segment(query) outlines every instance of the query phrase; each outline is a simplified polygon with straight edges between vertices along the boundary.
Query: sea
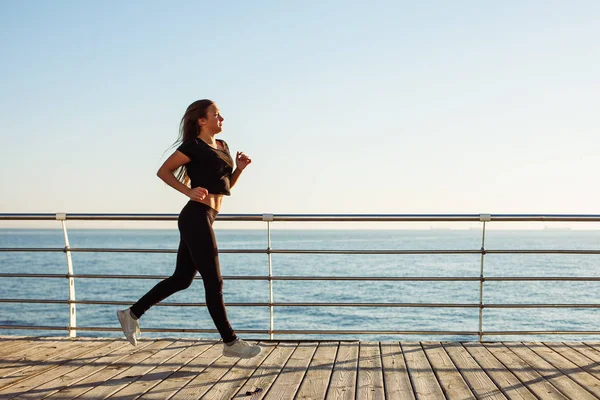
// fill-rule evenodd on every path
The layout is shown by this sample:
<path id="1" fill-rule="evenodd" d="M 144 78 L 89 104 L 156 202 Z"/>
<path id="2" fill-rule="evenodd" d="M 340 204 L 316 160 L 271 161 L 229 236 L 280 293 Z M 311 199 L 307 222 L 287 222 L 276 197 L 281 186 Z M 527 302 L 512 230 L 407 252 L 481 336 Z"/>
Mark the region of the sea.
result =
<path id="1" fill-rule="evenodd" d="M 274 328 L 278 330 L 468 331 L 477 331 L 479 326 L 479 308 L 331 307 L 300 307 L 280 306 L 274 308 Z M 400 277 L 479 277 L 482 261 L 481 254 L 405 254 L 401 255 L 343 254 L 271 254 L 273 276 Z M 480 282 L 419 281 L 273 281 L 273 300 L 279 303 L 327 302 L 344 303 L 479 303 Z M 479 250 L 482 244 L 481 229 L 422 230 L 308 229 L 271 229 L 271 249 L 279 250 Z M 227 249 L 265 250 L 267 245 L 266 229 L 214 229 L 219 246 L 225 303 L 269 302 L 268 281 L 232 280 L 228 276 L 267 276 L 269 269 L 267 254 L 225 253 Z M 483 261 L 485 277 L 600 277 L 600 254 L 485 254 Z M 600 304 L 600 282 L 562 281 L 485 281 L 483 292 L 483 304 L 540 304 L 549 303 Z M 483 310 L 483 331 L 600 331 L 600 309 L 561 308 L 487 309 Z M 600 250 L 600 230 L 487 230 L 485 241 L 486 250 Z M 72 252 L 74 274 L 169 275 L 175 270 L 175 253 L 102 253 Z M 69 229 L 70 247 L 75 248 L 118 248 L 177 249 L 179 238 L 177 229 Z M 205 306 L 183 307 L 156 306 L 149 310 L 140 320 L 142 337 L 179 337 L 218 338 L 218 333 L 162 333 L 144 332 L 144 328 L 215 329 Z M 134 302 L 159 281 L 152 279 L 82 279 L 75 279 L 76 300 Z M 69 313 L 67 304 L 21 304 L 0 301 L 0 326 L 68 326 Z M 30 278 L 0 277 L 0 299 L 68 299 L 68 281 L 64 278 Z M 0 251 L 0 273 L 67 274 L 66 255 L 61 252 L 26 252 Z M 63 248 L 64 241 L 62 229 L 12 229 L 0 229 L 0 248 Z M 276 334 L 273 338 L 283 340 L 478 340 L 477 336 L 465 335 L 398 334 L 304 335 Z M 269 307 L 227 306 L 230 323 L 237 330 L 269 329 Z M 77 326 L 118 328 L 115 311 L 125 306 L 77 304 Z M 599 340 L 599 335 L 485 335 L 483 340 L 530 340 L 541 341 Z M 199 278 L 189 288 L 173 295 L 166 302 L 204 302 L 204 289 Z M 66 330 L 55 331 L 0 329 L 0 336 L 67 336 Z M 78 331 L 77 336 L 104 337 L 121 336 L 120 332 Z M 268 339 L 267 334 L 239 334 L 247 339 Z"/>

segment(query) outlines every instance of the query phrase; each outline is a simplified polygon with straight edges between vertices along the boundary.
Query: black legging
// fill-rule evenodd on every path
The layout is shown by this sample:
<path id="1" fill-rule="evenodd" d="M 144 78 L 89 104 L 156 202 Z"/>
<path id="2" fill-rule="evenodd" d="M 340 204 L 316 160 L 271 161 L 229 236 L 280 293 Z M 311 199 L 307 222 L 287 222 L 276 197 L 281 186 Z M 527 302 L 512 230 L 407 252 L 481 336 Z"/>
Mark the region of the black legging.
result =
<path id="1" fill-rule="evenodd" d="M 180 242 L 177 254 L 176 268 L 172 276 L 160 282 L 131 307 L 131 311 L 138 319 L 151 307 L 176 292 L 188 288 L 191 284 L 197 272 L 201 275 L 204 285 L 208 310 L 224 342 L 231 342 L 237 338 L 228 320 L 223 298 L 223 282 L 220 269 L 217 244 L 212 225 L 217 215 L 217 211 L 202 203 L 189 201 L 179 214 L 178 225 L 180 233 Z"/>

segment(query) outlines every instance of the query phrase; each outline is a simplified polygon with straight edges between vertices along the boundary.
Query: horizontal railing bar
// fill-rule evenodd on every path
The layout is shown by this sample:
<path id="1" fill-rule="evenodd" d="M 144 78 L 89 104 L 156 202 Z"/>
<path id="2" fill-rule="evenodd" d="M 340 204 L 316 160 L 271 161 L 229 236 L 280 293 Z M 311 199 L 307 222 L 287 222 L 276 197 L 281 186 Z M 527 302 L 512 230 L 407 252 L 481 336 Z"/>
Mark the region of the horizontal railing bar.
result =
<path id="1" fill-rule="evenodd" d="M 338 255 L 342 254 L 353 255 L 379 255 L 377 254 L 386 255 L 400 255 L 407 254 L 405 255 L 420 254 L 481 254 L 482 250 L 335 250 L 313 249 L 271 249 L 268 253 L 275 254 L 331 254 Z"/>
<path id="2" fill-rule="evenodd" d="M 229 303 L 228 301 L 227 306 L 236 306 L 266 307 L 270 306 L 279 307 L 415 307 L 448 308 L 480 308 L 478 303 L 469 304 L 441 303 L 304 303 L 300 302 L 292 303 L 280 303 L 276 302 L 272 303 L 267 302 L 261 303 Z M 81 301 L 79 300 L 72 303 L 79 304 L 91 304 L 114 305 L 130 305 L 134 303 L 130 302 L 108 301 Z M 206 306 L 206 303 L 172 303 L 158 303 L 158 305 L 169 306 Z"/>
<path id="3" fill-rule="evenodd" d="M 523 250 L 519 249 L 511 250 L 425 250 L 321 250 L 317 249 L 313 250 L 291 249 L 271 249 L 268 253 L 275 254 L 337 254 L 359 255 L 363 254 L 368 255 L 386 254 L 395 255 L 440 254 L 531 254 L 600 254 L 600 249 L 596 249 L 584 250 L 580 249 L 572 250 L 548 249 L 544 250 Z M 227 250 L 219 250 L 219 253 L 224 252 L 234 252 Z M 254 252 L 260 252 L 267 253 L 266 249 Z"/>
<path id="4" fill-rule="evenodd" d="M 130 248 L 132 249 L 124 248 L 73 248 L 69 247 L 69 252 L 81 252 L 104 253 L 177 253 L 177 249 L 152 249 Z M 0 252 L 64 252 L 68 249 L 64 248 L 22 248 L 18 247 L 16 248 L 0 248 Z M 248 249 L 247 251 L 243 250 L 239 252 L 258 253 L 263 253 L 267 251 L 265 250 Z M 228 250 L 219 250 L 219 252 L 228 252 Z"/>
<path id="5" fill-rule="evenodd" d="M 69 220 L 98 220 L 102 221 L 115 220 L 121 221 L 125 220 L 136 221 L 176 221 L 179 215 L 175 214 L 96 214 L 79 214 L 69 213 L 64 216 Z M 30 214 L 22 213 L 10 213 L 8 214 L 0 214 L 0 220 L 56 220 L 57 214 L 55 213 L 34 213 Z"/>
<path id="6" fill-rule="evenodd" d="M 63 300 L 41 299 L 0 299 L 0 303 L 11 303 L 34 304 L 69 304 L 69 300 Z"/>
<path id="7" fill-rule="evenodd" d="M 268 281 L 269 279 L 275 281 L 410 281 L 465 281 L 463 282 L 484 281 L 590 281 L 588 282 L 600 281 L 600 277 L 495 277 L 395 277 L 351 277 L 319 276 L 281 276 L 277 277 L 261 276 L 223 276 L 223 280 L 237 280 Z M 0 273 L 0 278 L 56 278 L 101 279 L 165 279 L 170 277 L 167 275 L 115 275 L 93 274 L 76 274 L 70 275 L 66 274 L 6 273 Z M 202 279 L 198 274 L 195 279 Z"/>
<path id="8" fill-rule="evenodd" d="M 362 254 L 369 255 L 379 254 L 386 255 L 407 255 L 430 254 L 520 254 L 600 254 L 600 250 L 593 249 L 587 250 L 583 249 L 565 250 L 556 249 L 524 250 L 520 249 L 510 250 L 424 250 L 326 250 L 278 249 L 272 249 L 268 252 L 272 254 L 338 254 L 358 255 Z M 223 251 L 219 250 L 219 253 L 224 252 L 232 252 L 227 250 Z M 266 250 L 262 250 L 263 254 L 267 252 Z"/>
<path id="9" fill-rule="evenodd" d="M 424 308 L 505 308 L 600 308 L 600 304 L 513 304 L 485 304 L 482 306 L 478 303 L 390 303 L 274 303 L 271 305 L 278 307 L 366 307 L 387 307 Z"/>
<path id="10" fill-rule="evenodd" d="M 81 327 L 79 326 L 70 328 L 67 326 L 40 326 L 18 325 L 0 325 L 0 329 L 31 330 L 63 330 L 67 331 L 71 330 L 84 331 L 95 331 L 118 332 L 122 332 L 122 328 L 102 327 Z M 179 332 L 202 333 L 218 333 L 217 329 L 197 329 L 175 328 L 144 328 L 144 332 Z M 252 330 L 236 329 L 236 332 L 254 334 L 268 334 L 269 330 Z"/>
<path id="11" fill-rule="evenodd" d="M 600 249 L 565 250 L 557 249 L 551 249 L 529 250 L 524 249 L 522 250 L 487 250 L 483 251 L 487 254 L 600 254 Z"/>
<path id="12" fill-rule="evenodd" d="M 268 333 L 279 334 L 391 334 L 409 334 L 407 335 L 416 334 L 453 335 L 470 335 L 474 336 L 478 334 L 478 332 L 466 331 L 379 331 L 357 330 L 312 330 L 308 331 L 298 330 L 274 330 L 270 332 L 267 330 L 244 330 L 236 329 L 236 332 L 254 334 Z M 197 329 L 175 328 L 144 328 L 143 332 L 181 332 L 204 333 L 218 333 L 217 329 Z M 77 327 L 76 330 L 93 331 L 110 331 L 121 332 L 122 330 L 118 328 L 88 327 Z"/>
<path id="13" fill-rule="evenodd" d="M 48 274 L 28 273 L 24 274 L 18 273 L 0 273 L 0 278 L 63 278 L 61 279 L 69 278 L 69 274 Z M 70 277 L 74 277 L 76 276 L 72 276 Z"/>
<path id="14" fill-rule="evenodd" d="M 312 277 L 296 276 L 271 277 L 272 280 L 285 281 L 318 281 L 322 280 L 327 281 L 467 281 L 526 281 L 600 281 L 600 277 L 597 276 L 593 277 L 486 277 L 482 278 L 478 277 L 354 277 L 316 276 Z M 238 279 L 242 277 L 232 277 L 226 276 L 222 279 Z M 256 277 L 261 279 L 268 280 L 268 276 L 263 277 Z"/>
<path id="15" fill-rule="evenodd" d="M 312 249 L 220 249 L 219 254 L 329 254 L 338 255 L 342 254 L 353 255 L 407 255 L 430 254 L 600 254 L 600 249 L 539 249 L 535 250 L 517 249 L 510 249 L 496 250 L 490 249 L 480 250 L 452 250 L 448 249 L 436 250 L 338 250 Z M 153 249 L 131 248 L 81 248 L 71 247 L 68 250 L 72 252 L 107 253 L 157 253 L 172 254 L 177 253 L 177 249 Z M 66 248 L 0 248 L 0 252 L 65 252 Z"/>
<path id="16" fill-rule="evenodd" d="M 452 221 L 481 222 L 481 214 L 269 214 L 270 221 L 331 221 L 335 222 L 352 221 L 393 221 L 402 222 L 421 221 L 436 222 Z M 485 214 L 486 221 L 527 221 L 550 222 L 554 221 L 563 222 L 600 222 L 600 215 L 586 214 Z M 130 214 L 68 213 L 64 215 L 67 220 L 134 221 L 176 221 L 179 214 Z M 53 213 L 4 213 L 0 215 L 0 220 L 56 220 L 57 215 Z M 216 219 L 220 221 L 264 221 L 264 214 L 219 214 Z"/>
<path id="17" fill-rule="evenodd" d="M 265 281 L 271 280 L 276 281 L 481 281 L 480 277 L 331 277 L 333 276 L 325 277 L 282 276 L 280 277 L 258 276 L 223 276 L 223 280 L 242 280 Z M 30 274 L 8 273 L 0 273 L 0 277 L 48 278 L 66 278 L 103 279 L 165 279 L 170 277 L 166 275 L 113 275 L 91 274 L 76 274 L 72 275 L 62 274 Z M 194 279 L 203 279 L 198 274 Z M 592 278 L 600 281 L 600 276 Z"/>
<path id="18" fill-rule="evenodd" d="M 220 249 L 219 254 L 323 254 L 343 254 L 354 255 L 363 254 L 367 255 L 380 254 L 459 254 L 481 254 L 482 250 L 322 250 L 316 249 L 312 250 L 308 249 L 279 249 Z M 153 249 L 131 248 L 81 248 L 71 247 L 67 250 L 74 252 L 105 253 L 157 253 L 172 254 L 177 253 L 177 249 Z M 0 252 L 65 252 L 66 248 L 0 248 Z"/>
<path id="19" fill-rule="evenodd" d="M 322 250 L 316 249 L 312 250 L 294 249 L 283 249 L 279 250 L 275 249 L 219 249 L 219 254 L 323 254 L 341 254 L 356 255 L 363 254 L 367 255 L 380 254 L 384 255 L 388 254 L 392 255 L 397 254 L 481 254 L 482 250 Z M 75 252 L 104 253 L 157 253 L 172 254 L 177 253 L 177 249 L 153 249 L 131 248 L 80 248 L 70 247 L 68 251 Z M 66 248 L 0 248 L 0 252 L 64 252 Z"/>
<path id="20" fill-rule="evenodd" d="M 473 331 L 373 331 L 351 330 L 274 330 L 273 334 L 305 334 L 312 335 L 335 334 L 376 334 L 391 335 L 395 334 L 408 335 L 421 335 L 425 334 L 438 335 L 459 335 L 472 336 L 479 335 L 481 332 Z M 495 331 L 491 332 L 485 331 L 480 334 L 487 335 L 512 335 L 523 334 L 527 335 L 548 334 L 565 334 L 588 335 L 596 335 L 600 334 L 600 331 Z"/>
<path id="21" fill-rule="evenodd" d="M 274 330 L 272 333 L 276 334 L 430 334 L 453 335 L 477 335 L 479 332 L 463 331 L 375 331 L 343 330 L 306 331 L 298 330 Z M 219 333 L 216 329 L 157 328 L 156 328 L 144 328 L 144 332 L 161 332 L 180 333 L 184 332 L 191 333 Z M 0 326 L 0 329 L 13 329 L 36 330 L 69 330 L 69 327 L 28 326 Z M 121 332 L 121 328 L 103 327 L 78 327 L 74 328 L 79 331 L 94 331 Z M 252 330 L 236 329 L 236 332 L 250 334 L 267 334 L 271 333 L 267 330 Z"/>
<path id="22" fill-rule="evenodd" d="M 466 335 L 473 336 L 478 335 L 478 332 L 470 331 L 406 331 L 346 330 L 272 330 L 273 334 L 391 334 L 408 334 L 406 335 L 419 334 L 450 335 Z M 183 332 L 194 333 L 219 333 L 216 329 L 156 328 L 144 328 L 143 332 L 166 332 L 179 333 Z M 14 329 L 37 330 L 68 330 L 71 328 L 65 327 L 24 326 L 0 326 L 0 329 Z M 78 327 L 74 328 L 79 331 L 95 331 L 118 332 L 122 332 L 121 328 L 105 327 Z M 237 333 L 258 334 L 266 334 L 271 333 L 267 330 L 252 330 L 236 329 Z"/>
<path id="23" fill-rule="evenodd" d="M 163 332 L 182 333 L 180 332 L 189 333 L 218 333 L 218 330 L 214 329 L 205 329 L 183 328 L 143 328 L 143 332 Z M 79 331 L 101 331 L 122 332 L 121 328 L 93 327 L 78 327 L 71 329 Z M 270 332 L 266 330 L 238 329 L 235 329 L 236 333 L 257 334 L 267 334 Z"/>
<path id="24" fill-rule="evenodd" d="M 591 281 L 600 281 L 600 277 L 539 277 L 487 277 L 487 276 L 483 279 L 486 281 Z"/>
<path id="25" fill-rule="evenodd" d="M 309 302 L 284 303 L 278 302 L 271 303 L 267 302 L 241 303 L 234 302 L 226 304 L 227 306 L 236 307 L 267 307 L 271 306 L 276 307 L 363 307 L 378 308 L 393 307 L 416 308 L 498 308 L 506 309 L 511 308 L 518 308 L 522 309 L 529 308 L 600 308 L 600 304 L 576 304 L 545 304 L 547 303 L 500 304 L 458 303 L 351 303 L 347 302 L 337 303 Z M 97 305 L 120 305 L 125 306 L 134 304 L 128 301 L 74 300 L 76 301 L 62 300 L 34 299 L 0 299 L 0 303 L 47 304 L 74 304 Z M 196 307 L 206 306 L 206 303 L 168 302 L 155 304 L 159 306 Z"/>
<path id="26" fill-rule="evenodd" d="M 600 304 L 579 304 L 575 303 L 553 304 L 545 304 L 530 303 L 526 304 L 483 304 L 481 308 L 493 308 L 500 309 L 517 308 L 521 309 L 530 308 L 600 308 Z"/>
<path id="27" fill-rule="evenodd" d="M 4 329 L 27 330 L 48 330 L 52 331 L 59 330 L 68 331 L 68 327 L 66 326 L 50 326 L 18 325 L 0 325 L 0 329 Z"/>
<path id="28" fill-rule="evenodd" d="M 19 247 L 15 248 L 0 248 L 0 252 L 64 252 L 66 248 L 26 248 Z"/>
<path id="29" fill-rule="evenodd" d="M 487 336 L 498 335 L 564 335 L 596 335 L 600 334 L 600 331 L 486 331 L 482 333 Z"/>
<path id="30" fill-rule="evenodd" d="M 105 301 L 83 300 L 77 300 L 72 303 L 76 304 L 97 305 L 131 305 L 135 303 L 128 301 Z M 207 303 L 199 303 L 177 302 L 167 302 L 163 303 L 158 303 L 153 306 L 162 306 L 193 307 L 205 307 Z M 228 302 L 226 306 L 231 307 L 267 307 L 272 304 L 266 303 L 258 302 L 250 303 L 246 303 Z"/>

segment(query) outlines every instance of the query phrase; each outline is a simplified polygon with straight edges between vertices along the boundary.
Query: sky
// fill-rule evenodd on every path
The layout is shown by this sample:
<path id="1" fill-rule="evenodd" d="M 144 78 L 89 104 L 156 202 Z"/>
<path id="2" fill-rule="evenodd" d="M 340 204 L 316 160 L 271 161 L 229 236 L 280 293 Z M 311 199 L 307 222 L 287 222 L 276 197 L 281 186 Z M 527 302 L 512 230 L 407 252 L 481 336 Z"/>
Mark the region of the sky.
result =
<path id="1" fill-rule="evenodd" d="M 551 1 L 524 0 L 490 1 L 226 1 L 4 1 L 0 2 L 0 213 L 178 213 L 188 199 L 156 178 L 156 171 L 173 150 L 180 120 L 189 103 L 206 97 L 216 102 L 225 119 L 222 134 L 233 152 L 243 151 L 253 159 L 224 203 L 220 213 L 478 214 L 599 214 L 600 187 L 598 180 L 600 69 L 600 1 Z"/>

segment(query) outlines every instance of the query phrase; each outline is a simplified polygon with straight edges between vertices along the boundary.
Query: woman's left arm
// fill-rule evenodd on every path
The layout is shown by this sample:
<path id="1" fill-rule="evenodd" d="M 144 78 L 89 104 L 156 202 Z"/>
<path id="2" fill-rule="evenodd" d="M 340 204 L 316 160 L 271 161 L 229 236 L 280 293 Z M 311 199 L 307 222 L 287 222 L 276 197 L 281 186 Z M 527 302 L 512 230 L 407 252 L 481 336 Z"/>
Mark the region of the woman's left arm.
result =
<path id="1" fill-rule="evenodd" d="M 236 168 L 233 172 L 230 179 L 230 189 L 234 186 L 240 176 L 242 171 L 252 162 L 251 159 L 242 152 L 236 152 L 236 158 L 235 162 L 236 164 Z"/>

